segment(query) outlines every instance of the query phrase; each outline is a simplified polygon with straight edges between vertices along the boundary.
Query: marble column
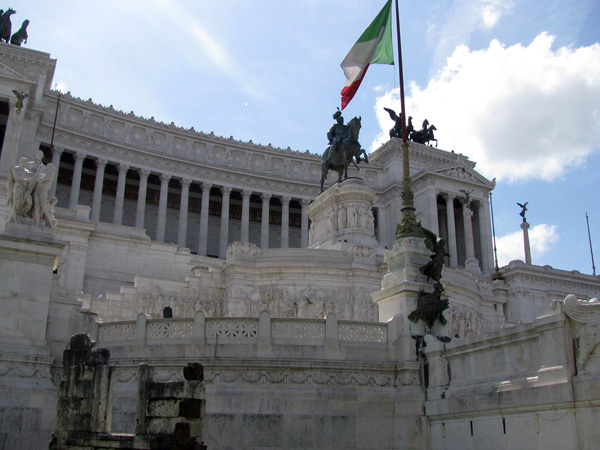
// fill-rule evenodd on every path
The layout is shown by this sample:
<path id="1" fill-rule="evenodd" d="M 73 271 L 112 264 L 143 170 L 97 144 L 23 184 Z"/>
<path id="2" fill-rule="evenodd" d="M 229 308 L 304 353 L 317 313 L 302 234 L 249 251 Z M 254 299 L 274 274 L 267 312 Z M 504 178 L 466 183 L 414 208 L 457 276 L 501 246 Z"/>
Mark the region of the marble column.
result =
<path id="1" fill-rule="evenodd" d="M 191 180 L 186 178 L 185 178 L 180 181 L 181 187 L 180 208 L 179 213 L 178 236 L 178 246 L 181 248 L 187 247 L 187 225 L 188 215 L 189 195 L 189 191 Z"/>
<path id="2" fill-rule="evenodd" d="M 524 244 L 525 259 L 525 263 L 531 265 L 532 263 L 530 245 L 528 230 L 530 226 L 528 222 L 524 221 L 521 224 L 521 229 L 523 230 Z"/>
<path id="3" fill-rule="evenodd" d="M 80 190 L 81 179 L 83 162 L 86 156 L 80 153 L 75 153 L 74 156 L 75 162 L 70 193 L 69 209 L 74 209 L 78 205 Z"/>
<path id="4" fill-rule="evenodd" d="M 122 218 L 123 212 L 124 200 L 126 181 L 126 176 L 129 169 L 129 166 L 125 164 L 118 164 L 118 178 L 116 195 L 115 200 L 115 204 L 113 218 L 113 223 L 118 225 L 122 225 Z"/>
<path id="5" fill-rule="evenodd" d="M 136 215 L 135 228 L 144 228 L 145 216 L 146 201 L 147 193 L 147 182 L 151 171 L 147 169 L 139 169 L 139 179 L 138 194 L 136 211 Z"/>
<path id="6" fill-rule="evenodd" d="M 229 218 L 230 196 L 232 189 L 231 187 L 221 187 L 222 195 L 222 205 L 221 214 L 220 235 L 219 258 L 224 259 L 226 258 L 229 236 Z"/>
<path id="7" fill-rule="evenodd" d="M 448 239 L 448 252 L 450 255 L 450 267 L 455 267 L 458 265 L 457 252 L 456 229 L 454 211 L 454 195 L 448 194 L 446 196 L 446 211 L 447 217 Z"/>
<path id="8" fill-rule="evenodd" d="M 483 199 L 479 204 L 479 212 L 480 236 L 482 259 L 481 263 L 483 272 L 486 273 L 490 272 L 494 268 L 493 259 L 493 254 L 492 241 L 493 237 L 491 231 L 491 219 L 488 194 L 486 193 Z"/>
<path id="9" fill-rule="evenodd" d="M 202 195 L 201 202 L 200 223 L 199 228 L 198 251 L 198 255 L 206 256 L 207 254 L 208 227 L 209 211 L 210 191 L 212 187 L 212 183 L 202 183 Z"/>
<path id="10" fill-rule="evenodd" d="M 100 220 L 101 205 L 102 201 L 103 185 L 105 170 L 106 165 L 108 161 L 105 159 L 96 159 L 96 169 L 95 182 L 94 186 L 92 207 L 91 212 L 91 221 L 96 222 Z"/>
<path id="11" fill-rule="evenodd" d="M 59 174 L 60 164 L 61 157 L 64 149 L 53 146 L 52 159 L 51 163 L 55 166 L 56 170 L 55 178 L 51 187 L 48 193 L 48 198 L 52 198 L 56 195 L 57 183 Z"/>
<path id="12" fill-rule="evenodd" d="M 242 193 L 242 200 L 243 198 L 242 207 L 241 232 L 240 240 L 243 242 L 249 242 L 249 210 L 250 198 L 252 194 L 252 191 L 244 190 Z"/>
<path id="13" fill-rule="evenodd" d="M 289 205 L 292 198 L 285 196 L 281 198 L 282 206 L 281 234 L 281 248 L 289 248 Z"/>
<path id="14" fill-rule="evenodd" d="M 301 214 L 301 248 L 308 248 L 308 236 L 309 222 L 308 215 L 306 211 L 306 207 L 312 202 L 308 199 L 301 199 L 301 206 L 302 209 Z"/>
<path id="15" fill-rule="evenodd" d="M 386 223 L 384 219 L 385 214 L 382 207 L 378 205 L 377 210 L 377 221 L 378 225 L 377 234 L 378 234 L 377 238 L 379 242 L 382 246 L 386 247 L 387 244 L 386 227 L 381 225 Z"/>
<path id="16" fill-rule="evenodd" d="M 424 219 L 425 227 L 434 233 L 439 237 L 439 227 L 437 205 L 437 190 L 432 186 L 427 189 L 426 193 L 426 197 L 425 201 L 427 213 Z"/>
<path id="17" fill-rule="evenodd" d="M 269 208 L 270 204 L 271 194 L 261 193 L 262 205 L 261 228 L 261 249 L 269 249 Z"/>
<path id="18" fill-rule="evenodd" d="M 167 208 L 168 186 L 172 175 L 161 174 L 159 178 L 160 178 L 161 184 L 159 200 L 158 215 L 157 229 L 156 236 L 156 240 L 160 242 L 164 242 L 166 225 Z"/>
<path id="19" fill-rule="evenodd" d="M 9 104 L 9 113 L 5 131 L 2 152 L 0 155 L 0 176 L 7 176 L 11 169 L 11 166 L 19 163 L 17 158 L 23 127 L 24 118 L 26 114 L 24 111 L 17 113 L 15 104 L 15 100 L 10 99 L 8 102 Z"/>
<path id="20" fill-rule="evenodd" d="M 465 262 L 465 269 L 469 270 L 475 273 L 481 273 L 478 260 L 475 258 L 474 245 L 472 221 L 473 212 L 470 208 L 468 203 L 463 204 L 464 229 L 465 243 L 465 253 L 466 257 Z"/>

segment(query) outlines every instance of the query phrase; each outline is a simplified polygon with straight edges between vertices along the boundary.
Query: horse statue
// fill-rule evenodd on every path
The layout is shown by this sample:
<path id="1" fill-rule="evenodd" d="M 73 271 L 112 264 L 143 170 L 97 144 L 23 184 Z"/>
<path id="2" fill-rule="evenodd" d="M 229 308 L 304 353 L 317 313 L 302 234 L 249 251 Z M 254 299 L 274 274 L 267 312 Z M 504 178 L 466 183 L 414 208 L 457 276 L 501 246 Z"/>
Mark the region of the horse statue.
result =
<path id="1" fill-rule="evenodd" d="M 383 109 L 389 114 L 391 119 L 395 122 L 394 127 L 390 129 L 389 134 L 390 138 L 397 138 L 402 139 L 402 114 L 398 114 L 393 110 L 389 108 L 384 107 Z M 408 137 L 414 130 L 412 123 L 412 116 L 408 116 L 407 133 Z"/>
<path id="2" fill-rule="evenodd" d="M 348 167 L 351 162 L 358 168 L 357 164 L 363 160 L 368 164 L 368 158 L 365 150 L 361 148 L 358 137 L 361 126 L 361 117 L 355 117 L 348 122 L 345 136 L 338 142 L 337 150 L 331 152 L 331 145 L 327 147 L 322 156 L 322 166 L 321 189 L 321 194 L 323 191 L 324 182 L 330 169 L 337 172 L 339 176 L 338 182 L 348 178 L 347 171 Z"/>
<path id="3" fill-rule="evenodd" d="M 28 39 L 27 31 L 27 27 L 29 24 L 29 20 L 26 19 L 22 24 L 21 28 L 14 34 L 12 36 L 10 40 L 10 43 L 14 45 L 20 46 L 23 42 L 27 43 L 27 37 Z"/>
<path id="4" fill-rule="evenodd" d="M 4 42 L 9 43 L 11 37 L 11 33 L 12 27 L 10 16 L 17 12 L 11 8 L 10 8 L 4 12 L 0 16 L 0 41 Z"/>
<path id="5" fill-rule="evenodd" d="M 433 125 L 429 126 L 429 122 L 426 118 L 423 123 L 422 129 L 418 131 L 413 131 L 410 136 L 410 140 L 417 143 L 424 144 L 429 144 L 430 141 L 435 141 L 437 148 L 438 141 L 434 137 L 433 131 L 438 129 Z"/>

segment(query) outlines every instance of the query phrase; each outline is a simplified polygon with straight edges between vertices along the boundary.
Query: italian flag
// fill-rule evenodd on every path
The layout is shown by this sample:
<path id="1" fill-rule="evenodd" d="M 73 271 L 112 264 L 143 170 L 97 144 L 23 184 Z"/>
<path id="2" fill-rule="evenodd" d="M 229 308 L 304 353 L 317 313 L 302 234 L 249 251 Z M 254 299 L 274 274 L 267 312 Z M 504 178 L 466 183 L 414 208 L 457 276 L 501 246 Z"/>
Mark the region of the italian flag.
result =
<path id="1" fill-rule="evenodd" d="M 388 0 L 382 9 L 370 25 L 363 33 L 344 59 L 341 64 L 341 66 L 347 79 L 346 84 L 341 93 L 341 99 L 342 109 L 344 109 L 354 96 L 364 77 L 370 64 L 378 63 L 381 64 L 394 64 L 391 25 L 391 0 Z"/>

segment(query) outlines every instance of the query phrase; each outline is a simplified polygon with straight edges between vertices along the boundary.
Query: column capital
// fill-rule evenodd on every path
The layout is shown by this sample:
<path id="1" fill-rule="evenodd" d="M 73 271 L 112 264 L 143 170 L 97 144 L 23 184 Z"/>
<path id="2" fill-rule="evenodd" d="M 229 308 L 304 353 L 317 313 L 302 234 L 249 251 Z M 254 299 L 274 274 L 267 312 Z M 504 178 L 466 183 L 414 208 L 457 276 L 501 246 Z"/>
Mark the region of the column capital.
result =
<path id="1" fill-rule="evenodd" d="M 182 178 L 180 181 L 182 188 L 189 188 L 189 187 L 192 182 L 193 181 L 189 178 Z"/>
<path id="2" fill-rule="evenodd" d="M 267 202 L 271 200 L 272 194 L 268 193 L 261 193 L 260 196 L 263 202 Z"/>
<path id="3" fill-rule="evenodd" d="M 124 163 L 119 163 L 118 166 L 118 170 L 119 174 L 123 173 L 126 174 L 130 167 L 130 166 Z"/>
<path id="4" fill-rule="evenodd" d="M 63 153 L 65 149 L 62 147 L 58 147 L 52 144 L 52 150 L 51 148 L 52 154 L 61 154 Z"/>
<path id="5" fill-rule="evenodd" d="M 105 168 L 108 162 L 108 160 L 103 158 L 97 158 L 96 161 L 96 166 L 98 169 Z"/>
<path id="6" fill-rule="evenodd" d="M 456 194 L 445 192 L 441 192 L 442 196 L 445 198 L 446 202 L 448 202 L 452 201 L 456 198 Z"/>
<path id="7" fill-rule="evenodd" d="M 285 203 L 285 204 L 289 204 L 292 198 L 293 197 L 287 196 L 283 196 L 281 197 L 282 203 L 282 204 Z"/>
<path id="8" fill-rule="evenodd" d="M 300 202 L 303 208 L 307 207 L 312 201 L 311 199 L 301 199 Z"/>
<path id="9" fill-rule="evenodd" d="M 141 168 L 143 169 L 139 169 L 138 172 L 141 179 L 144 178 L 148 178 L 152 171 L 149 169 Z"/>
<path id="10" fill-rule="evenodd" d="M 249 199 L 253 193 L 253 191 L 249 190 L 243 190 L 242 193 L 242 197 L 245 199 Z"/>
<path id="11" fill-rule="evenodd" d="M 202 182 L 201 185 L 203 191 L 206 190 L 210 190 L 214 184 L 206 182 Z"/>
<path id="12" fill-rule="evenodd" d="M 172 176 L 168 174 L 160 174 L 159 177 L 161 184 L 169 182 Z"/>
<path id="13" fill-rule="evenodd" d="M 79 163 L 84 161 L 87 155 L 84 154 L 79 152 L 74 152 L 74 157 L 75 161 Z"/>
<path id="14" fill-rule="evenodd" d="M 233 188 L 229 186 L 224 186 L 220 188 L 223 195 L 230 195 L 231 191 L 232 193 Z"/>

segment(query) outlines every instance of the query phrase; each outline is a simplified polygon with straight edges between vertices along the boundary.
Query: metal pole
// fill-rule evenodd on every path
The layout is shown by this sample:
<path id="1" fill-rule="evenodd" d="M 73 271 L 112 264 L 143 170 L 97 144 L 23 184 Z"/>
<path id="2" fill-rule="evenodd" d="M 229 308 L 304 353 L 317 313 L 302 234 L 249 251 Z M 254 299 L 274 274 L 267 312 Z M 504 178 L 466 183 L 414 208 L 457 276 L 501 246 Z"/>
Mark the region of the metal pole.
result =
<path id="1" fill-rule="evenodd" d="M 492 192 L 489 193 L 490 205 L 492 223 L 493 239 L 494 249 L 493 247 L 494 252 L 495 264 L 495 271 L 498 272 L 499 268 L 498 266 L 497 251 L 496 243 L 495 226 L 492 197 Z"/>
<path id="2" fill-rule="evenodd" d="M 60 97 L 61 93 L 62 92 L 58 91 L 57 105 L 56 108 L 54 122 L 53 126 L 51 139 L 50 148 L 51 153 L 53 153 L 54 149 L 53 145 L 57 120 L 60 102 Z"/>
<path id="3" fill-rule="evenodd" d="M 395 0 L 396 14 L 398 49 L 399 72 L 402 127 L 402 147 L 403 169 L 403 189 L 401 195 L 402 200 L 401 215 L 402 213 L 401 221 L 396 230 L 396 238 L 422 236 L 421 226 L 417 223 L 414 204 L 414 194 L 412 190 L 410 173 L 409 158 L 409 148 L 407 131 L 406 126 L 406 118 L 404 100 L 404 90 L 402 60 L 398 0 Z"/>
<path id="4" fill-rule="evenodd" d="M 594 277 L 596 275 L 595 268 L 594 257 L 593 253 L 591 237 L 589 223 L 589 218 L 587 212 L 586 213 L 586 218 L 588 234 L 590 249 L 592 263 L 593 273 Z"/>

